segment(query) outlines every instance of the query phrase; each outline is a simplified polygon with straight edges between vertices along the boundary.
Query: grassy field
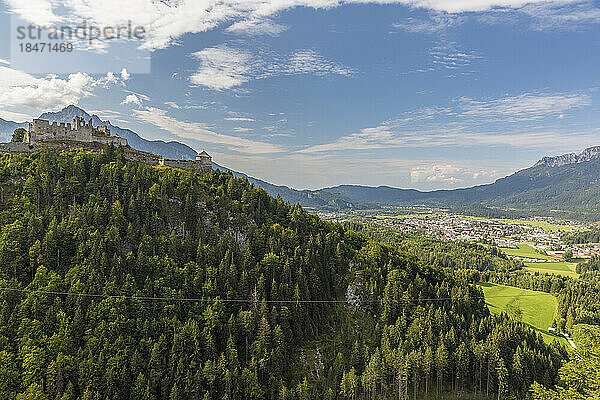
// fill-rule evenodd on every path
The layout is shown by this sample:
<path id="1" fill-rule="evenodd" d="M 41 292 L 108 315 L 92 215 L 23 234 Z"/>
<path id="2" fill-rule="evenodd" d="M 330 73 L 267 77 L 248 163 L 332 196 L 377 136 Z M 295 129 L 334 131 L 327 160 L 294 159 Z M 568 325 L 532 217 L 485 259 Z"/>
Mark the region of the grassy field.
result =
<path id="1" fill-rule="evenodd" d="M 541 254 L 537 252 L 527 244 L 518 244 L 518 249 L 506 248 L 500 249 L 506 254 L 512 256 L 540 259 L 541 260 L 550 260 L 555 259 L 549 256 Z"/>
<path id="2" fill-rule="evenodd" d="M 548 333 L 547 329 L 551 324 L 557 309 L 557 299 L 550 294 L 541 292 L 522 289 L 510 286 L 505 286 L 486 283 L 480 283 L 486 298 L 486 303 L 492 313 L 508 312 L 510 316 L 510 310 L 516 308 L 522 311 L 521 321 L 529 325 L 541 333 L 547 343 L 551 343 L 555 339 L 567 344 L 565 339 Z"/>
<path id="3" fill-rule="evenodd" d="M 567 262 L 561 262 L 557 263 L 525 263 L 526 269 L 530 272 L 534 272 L 547 273 L 568 276 L 573 277 L 577 277 L 576 268 L 577 263 Z"/>

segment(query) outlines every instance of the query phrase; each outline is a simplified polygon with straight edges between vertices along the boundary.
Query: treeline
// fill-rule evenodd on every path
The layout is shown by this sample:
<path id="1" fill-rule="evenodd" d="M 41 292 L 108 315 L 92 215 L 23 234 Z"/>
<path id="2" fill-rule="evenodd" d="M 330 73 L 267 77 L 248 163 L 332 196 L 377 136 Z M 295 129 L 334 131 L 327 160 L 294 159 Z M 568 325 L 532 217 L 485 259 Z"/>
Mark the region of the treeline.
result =
<path id="1" fill-rule="evenodd" d="M 342 376 L 342 394 L 347 398 L 363 398 L 367 399 L 425 397 L 438 398 L 446 390 L 484 397 L 505 398 L 525 398 L 531 384 L 537 380 L 551 386 L 566 351 L 558 345 L 547 347 L 542 338 L 528 327 L 503 315 L 491 316 L 484 302 L 482 291 L 450 271 L 428 266 L 414 257 L 401 256 L 390 246 L 372 245 L 363 249 L 352 269 L 360 271 L 349 286 L 349 292 L 358 297 L 355 305 L 368 314 L 378 316 L 375 331 L 374 349 L 368 358 L 354 359 Z"/>
<path id="2" fill-rule="evenodd" d="M 520 269 L 523 265 L 519 261 L 509 259 L 496 245 L 486 245 L 462 241 L 443 241 L 430 238 L 423 235 L 403 232 L 373 224 L 352 222 L 350 227 L 378 240 L 393 244 L 425 261 L 431 265 L 454 270 L 473 269 L 480 271 L 494 270 L 505 271 L 512 271 Z"/>
<path id="3" fill-rule="evenodd" d="M 564 234 L 561 239 L 565 243 L 571 245 L 575 244 L 596 243 L 600 243 L 600 229 L 593 229 L 591 230 L 577 230 L 577 231 Z"/>
<path id="4" fill-rule="evenodd" d="M 508 209 L 497 208 L 495 207 L 489 207 L 478 203 L 474 203 L 461 207 L 457 207 L 452 210 L 453 213 L 467 215 L 484 218 L 516 219 L 530 217 L 534 215 L 532 211 Z"/>
<path id="5" fill-rule="evenodd" d="M 120 149 L 106 147 L 104 154 L 47 150 L 28 155 L 2 155 L 0 161 L 0 399 L 171 399 L 238 399 L 395 398 L 408 395 L 475 391 L 493 398 L 522 397 L 533 380 L 552 386 L 565 355 L 562 349 L 547 346 L 532 330 L 503 316 L 491 317 L 481 298 L 481 291 L 436 261 L 433 267 L 393 245 L 386 245 L 338 225 L 325 222 L 224 172 L 199 173 L 126 162 Z M 325 351 L 327 340 L 334 338 L 334 351 Z M 330 303 L 348 298 L 352 306 Z"/>
<path id="6" fill-rule="evenodd" d="M 552 388 L 546 387 L 539 383 L 535 383 L 532 387 L 532 397 L 536 400 L 579 400 L 598 399 L 600 391 L 600 333 L 597 326 L 580 325 L 576 327 L 575 336 L 578 345 L 577 356 L 565 364 L 559 371 L 560 381 L 556 387 Z"/>

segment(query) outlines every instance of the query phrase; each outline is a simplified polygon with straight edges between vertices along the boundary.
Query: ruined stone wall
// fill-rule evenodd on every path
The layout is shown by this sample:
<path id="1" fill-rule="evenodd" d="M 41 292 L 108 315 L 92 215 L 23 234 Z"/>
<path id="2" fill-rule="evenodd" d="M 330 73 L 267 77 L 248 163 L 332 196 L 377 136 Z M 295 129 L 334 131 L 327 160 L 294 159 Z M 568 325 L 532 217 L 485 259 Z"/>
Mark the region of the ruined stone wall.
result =
<path id="1" fill-rule="evenodd" d="M 59 123 L 53 122 L 51 125 L 48 121 L 35 119 L 29 126 L 29 131 L 25 137 L 25 141 L 31 143 L 39 142 L 62 141 L 95 142 L 106 144 L 110 144 L 126 146 L 128 140 L 114 136 L 109 136 L 110 131 L 104 126 L 97 133 L 90 123 L 86 124 L 81 120 L 75 119 L 76 126 L 72 127 L 70 123 Z M 106 136 L 102 136 L 103 132 Z"/>
<path id="2" fill-rule="evenodd" d="M 204 164 L 200 162 L 193 160 L 182 160 L 166 159 L 162 159 L 159 165 L 164 165 L 169 167 L 176 168 L 192 170 L 208 170 L 212 169 L 212 165 L 208 167 Z"/>
<path id="3" fill-rule="evenodd" d="M 28 153 L 33 152 L 40 149 L 39 145 L 22 142 L 11 142 L 7 143 L 0 143 L 0 153 Z"/>
<path id="4" fill-rule="evenodd" d="M 132 161 L 141 162 L 150 165 L 156 166 L 160 164 L 161 157 L 147 152 L 136 151 L 134 152 L 125 152 L 124 156 L 127 160 Z"/>

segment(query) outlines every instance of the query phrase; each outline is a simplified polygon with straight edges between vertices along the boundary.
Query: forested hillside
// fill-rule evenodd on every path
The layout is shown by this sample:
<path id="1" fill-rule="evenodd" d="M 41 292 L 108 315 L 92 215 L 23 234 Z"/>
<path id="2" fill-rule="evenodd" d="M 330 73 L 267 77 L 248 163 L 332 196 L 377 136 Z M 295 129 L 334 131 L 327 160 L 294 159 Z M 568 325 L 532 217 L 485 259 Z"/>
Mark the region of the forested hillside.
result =
<path id="1" fill-rule="evenodd" d="M 481 291 L 448 269 L 430 265 L 390 244 L 384 244 L 336 224 L 323 222 L 297 206 L 291 206 L 242 180 L 223 172 L 199 173 L 126 162 L 120 149 L 106 148 L 103 154 L 49 150 L 27 155 L 2 155 L 0 163 L 0 399 L 248 399 L 397 398 L 401 396 L 473 393 L 491 398 L 523 397 L 534 380 L 551 388 L 565 354 L 561 348 L 545 345 L 539 334 L 504 316 L 492 317 L 484 303 Z"/>

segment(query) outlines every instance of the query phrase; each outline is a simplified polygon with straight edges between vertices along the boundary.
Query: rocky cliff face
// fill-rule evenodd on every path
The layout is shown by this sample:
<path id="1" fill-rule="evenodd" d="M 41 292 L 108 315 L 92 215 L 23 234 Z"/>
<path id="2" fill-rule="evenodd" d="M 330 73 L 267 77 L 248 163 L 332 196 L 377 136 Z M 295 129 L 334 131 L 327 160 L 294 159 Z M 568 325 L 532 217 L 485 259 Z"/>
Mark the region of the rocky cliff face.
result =
<path id="1" fill-rule="evenodd" d="M 540 166 L 553 167 L 559 167 L 564 165 L 585 162 L 594 159 L 600 158 L 600 146 L 596 146 L 585 149 L 578 155 L 574 153 L 570 153 L 553 157 L 544 157 L 537 162 L 534 167 Z"/>

